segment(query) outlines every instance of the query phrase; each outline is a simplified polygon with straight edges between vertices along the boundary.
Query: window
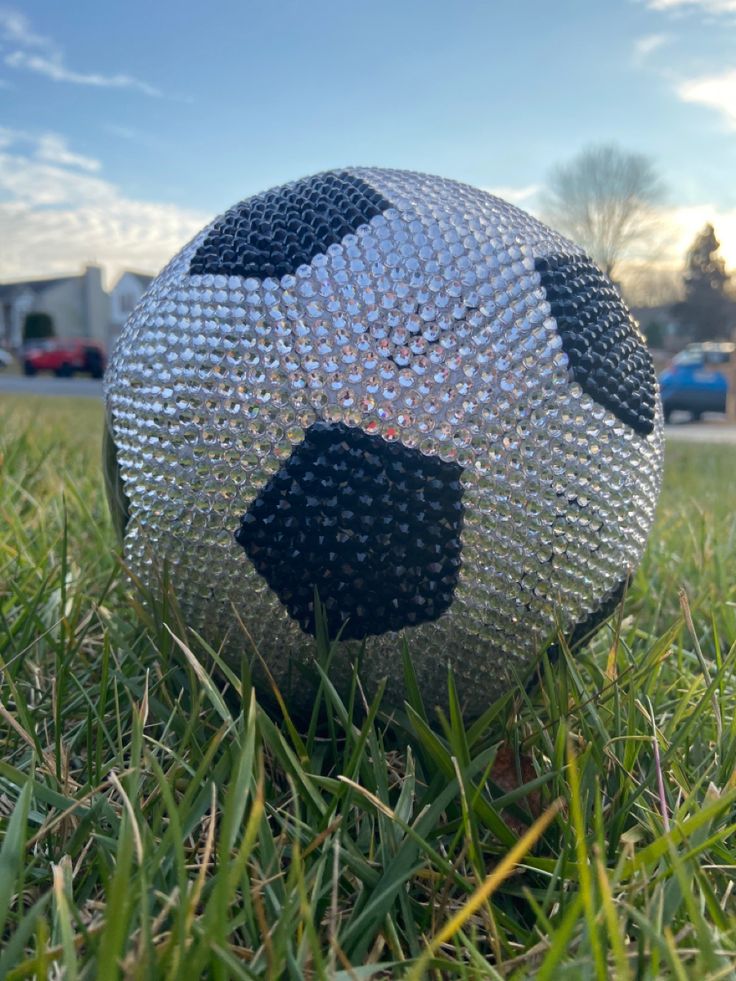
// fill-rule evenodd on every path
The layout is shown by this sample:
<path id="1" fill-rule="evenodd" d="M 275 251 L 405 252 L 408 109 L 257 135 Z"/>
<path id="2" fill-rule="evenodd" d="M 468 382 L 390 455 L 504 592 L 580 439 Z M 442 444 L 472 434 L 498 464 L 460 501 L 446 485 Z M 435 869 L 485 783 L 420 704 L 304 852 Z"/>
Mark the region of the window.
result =
<path id="1" fill-rule="evenodd" d="M 675 356 L 672 363 L 681 367 L 692 366 L 702 364 L 703 360 L 703 355 L 702 351 L 698 351 L 684 350 Z"/>
<path id="2" fill-rule="evenodd" d="M 136 297 L 130 293 L 123 293 L 119 300 L 120 311 L 124 314 L 130 314 L 134 308 L 136 301 Z"/>

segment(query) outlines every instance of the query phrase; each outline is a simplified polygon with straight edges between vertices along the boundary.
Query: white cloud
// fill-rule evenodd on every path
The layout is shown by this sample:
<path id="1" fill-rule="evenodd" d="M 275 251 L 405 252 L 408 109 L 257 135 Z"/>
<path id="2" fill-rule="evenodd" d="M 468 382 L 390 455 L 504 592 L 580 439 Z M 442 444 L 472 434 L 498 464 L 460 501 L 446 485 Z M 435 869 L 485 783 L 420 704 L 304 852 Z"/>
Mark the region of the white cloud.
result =
<path id="1" fill-rule="evenodd" d="M 62 49 L 52 39 L 34 32 L 27 18 L 18 11 L 3 7 L 0 11 L 0 40 L 12 44 L 15 50 L 5 55 L 5 64 L 11 68 L 28 70 L 49 78 L 53 81 L 100 88 L 132 89 L 152 97 L 162 98 L 161 90 L 152 85 L 127 73 L 104 74 L 97 72 L 81 72 L 68 67 L 65 63 Z"/>
<path id="2" fill-rule="evenodd" d="M 5 63 L 11 68 L 23 68 L 45 76 L 53 80 L 86 86 L 112 88 L 125 88 L 137 90 L 147 95 L 160 98 L 162 94 L 160 90 L 147 83 L 127 74 L 105 75 L 94 73 L 81 73 L 70 69 L 65 66 L 61 55 L 57 51 L 49 56 L 39 55 L 17 50 L 6 56 Z"/>
<path id="3" fill-rule="evenodd" d="M 119 139 L 135 143 L 139 147 L 147 147 L 153 149 L 159 149 L 169 146 L 165 141 L 144 131 L 134 127 L 108 122 L 101 126 L 105 132 Z"/>
<path id="4" fill-rule="evenodd" d="M 17 141 L 25 138 L 26 134 L 20 131 L 0 126 L 0 150 L 4 147 L 8 146 Z"/>
<path id="5" fill-rule="evenodd" d="M 13 203 L 35 208 L 67 205 L 78 206 L 89 204 L 98 205 L 110 200 L 113 186 L 104 180 L 34 159 L 27 155 L 2 153 L 0 157 L 0 192 Z"/>
<path id="6" fill-rule="evenodd" d="M 527 204 L 541 191 L 542 187 L 540 184 L 531 184 L 522 187 L 504 186 L 484 188 L 487 192 L 513 204 L 520 205 L 526 202 Z"/>
<path id="7" fill-rule="evenodd" d="M 647 0 L 648 6 L 655 10 L 682 10 L 693 9 L 712 14 L 736 13 L 736 0 Z"/>
<path id="8" fill-rule="evenodd" d="M 0 149 L 15 146 L 18 153 L 18 146 L 25 146 L 32 152 L 36 159 L 48 163 L 77 168 L 90 172 L 97 172 L 100 168 L 100 161 L 71 151 L 65 137 L 53 132 L 35 133 L 0 126 Z M 0 183 L 4 177 L 0 173 Z"/>
<path id="9" fill-rule="evenodd" d="M 680 84 L 677 89 L 677 94 L 683 101 L 699 103 L 715 109 L 723 115 L 730 127 L 736 128 L 736 68 L 719 74 L 699 77 L 688 80 Z"/>
<path id="10" fill-rule="evenodd" d="M 5 281 L 73 272 L 92 260 L 103 264 L 113 280 L 126 268 L 157 272 L 212 216 L 168 204 L 142 201 L 126 197 L 116 185 L 90 172 L 97 162 L 72 152 L 62 138 L 49 133 L 34 137 L 28 133 L 0 128 L 0 268 Z M 86 172 L 80 171 L 80 160 L 87 162 Z M 40 157 L 45 147 L 47 159 Z"/>
<path id="11" fill-rule="evenodd" d="M 637 60 L 644 60 L 655 51 L 665 45 L 669 39 L 669 35 L 660 33 L 661 34 L 650 34 L 637 38 L 634 42 L 634 53 Z"/>
<path id="12" fill-rule="evenodd" d="M 708 202 L 691 205 L 659 208 L 656 244 L 650 252 L 622 261 L 619 274 L 624 284 L 627 295 L 631 302 L 643 305 L 674 300 L 678 291 L 680 276 L 685 264 L 687 251 L 700 231 L 708 224 L 713 225 L 727 269 L 736 271 L 736 208 L 722 210 Z M 652 286 L 658 283 L 668 296 L 652 297 Z"/>
<path id="13" fill-rule="evenodd" d="M 0 38 L 6 41 L 26 47 L 36 47 L 49 48 L 54 46 L 50 38 L 34 33 L 26 17 L 18 11 L 7 8 L 0 8 Z"/>
<path id="14" fill-rule="evenodd" d="M 108 202 L 43 211 L 18 203 L 0 203 L 0 258 L 4 279 L 8 281 L 44 275 L 62 275 L 74 272 L 89 262 L 101 263 L 106 269 L 108 282 L 114 282 L 125 269 L 156 272 L 204 225 L 204 217 L 185 212 L 173 206 L 135 201 L 114 195 Z"/>
<path id="15" fill-rule="evenodd" d="M 653 236 L 646 248 L 638 249 L 622 259 L 617 267 L 617 279 L 621 282 L 627 302 L 638 307 L 673 303 L 682 296 L 682 273 L 685 265 L 687 252 L 696 237 L 706 224 L 712 224 L 720 244 L 720 253 L 728 269 L 736 273 L 736 208 L 722 210 L 711 203 L 700 203 L 687 206 L 663 206 L 657 210 Z"/>
<path id="16" fill-rule="evenodd" d="M 114 123 L 106 123 L 104 126 L 105 131 L 114 136 L 127 140 L 136 142 L 140 141 L 143 135 L 140 130 L 133 127 L 125 126 Z"/>
<path id="17" fill-rule="evenodd" d="M 685 255 L 697 234 L 708 223 L 712 224 L 720 244 L 720 252 L 725 261 L 726 267 L 730 269 L 736 269 L 736 208 L 721 210 L 711 203 L 702 203 L 685 206 L 676 206 L 663 212 L 663 218 L 670 233 L 668 237 L 669 247 L 665 258 L 680 268 L 684 263 Z"/>
<path id="18" fill-rule="evenodd" d="M 49 163 L 74 167 L 91 172 L 99 171 L 101 165 L 98 160 L 75 153 L 70 150 L 65 139 L 57 134 L 51 133 L 41 134 L 38 143 L 37 154 L 38 158 Z"/>

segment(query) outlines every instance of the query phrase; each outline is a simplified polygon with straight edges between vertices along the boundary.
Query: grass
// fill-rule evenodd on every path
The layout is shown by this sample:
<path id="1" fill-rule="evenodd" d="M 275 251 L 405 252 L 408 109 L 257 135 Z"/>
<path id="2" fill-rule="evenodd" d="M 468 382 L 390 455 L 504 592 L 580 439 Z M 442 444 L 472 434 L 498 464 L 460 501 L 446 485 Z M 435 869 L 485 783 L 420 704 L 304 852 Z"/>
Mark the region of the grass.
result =
<path id="1" fill-rule="evenodd" d="M 0 978 L 422 978 L 726 978 L 736 973 L 736 913 L 732 891 L 736 866 L 736 511 L 733 499 L 736 452 L 729 447 L 669 446 L 665 486 L 646 558 L 631 585 L 623 618 L 603 630 L 588 649 L 541 666 L 541 684 L 530 694 L 514 693 L 467 727 L 455 703 L 447 718 L 413 694 L 402 712 L 385 715 L 378 699 L 361 712 L 359 688 L 343 701 L 328 683 L 329 641 L 315 645 L 315 666 L 325 674 L 313 718 L 307 725 L 264 711 L 242 678 L 218 674 L 216 653 L 186 631 L 168 594 L 154 603 L 127 587 L 116 556 L 99 473 L 100 407 L 91 401 L 0 399 L 0 928 Z"/>

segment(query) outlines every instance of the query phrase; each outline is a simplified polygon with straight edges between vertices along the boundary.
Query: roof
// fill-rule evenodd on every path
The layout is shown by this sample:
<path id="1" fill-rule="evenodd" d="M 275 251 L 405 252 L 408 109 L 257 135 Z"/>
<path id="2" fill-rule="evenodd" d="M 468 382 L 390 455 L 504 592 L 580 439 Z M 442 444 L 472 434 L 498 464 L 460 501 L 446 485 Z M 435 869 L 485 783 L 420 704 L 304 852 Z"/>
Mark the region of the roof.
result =
<path id="1" fill-rule="evenodd" d="M 67 282 L 84 280 L 86 272 L 79 274 L 73 274 L 48 278 L 31 279 L 12 282 L 0 283 L 0 301 L 12 300 L 17 294 L 27 291 L 38 294 L 50 288 Z M 120 274 L 116 286 L 124 276 L 128 275 L 137 280 L 142 290 L 146 289 L 155 277 L 149 274 L 127 270 Z"/>
<path id="2" fill-rule="evenodd" d="M 155 277 L 152 275 L 129 270 L 125 270 L 120 275 L 117 280 L 113 289 L 114 290 L 125 276 L 131 276 L 139 282 L 141 288 L 145 290 Z"/>
<path id="3" fill-rule="evenodd" d="M 32 292 L 42 292 L 49 288 L 69 281 L 83 278 L 83 276 L 76 275 L 68 275 L 59 277 L 43 279 L 36 279 L 0 284 L 0 298 L 10 298 L 17 293 L 29 290 Z"/>

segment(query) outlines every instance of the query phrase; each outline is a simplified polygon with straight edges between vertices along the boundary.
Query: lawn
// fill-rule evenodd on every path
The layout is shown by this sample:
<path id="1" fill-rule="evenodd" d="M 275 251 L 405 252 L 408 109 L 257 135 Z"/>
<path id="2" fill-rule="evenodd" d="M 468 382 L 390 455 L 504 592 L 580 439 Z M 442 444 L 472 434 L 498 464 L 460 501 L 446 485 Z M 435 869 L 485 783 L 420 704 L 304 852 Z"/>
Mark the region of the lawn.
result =
<path id="1" fill-rule="evenodd" d="M 357 695 L 342 702 L 325 678 L 309 725 L 264 711 L 243 678 L 217 670 L 217 654 L 185 630 L 170 596 L 154 602 L 126 584 L 106 510 L 99 465 L 102 411 L 94 402 L 0 398 L 0 978 L 361 978 L 376 977 L 509 978 L 724 978 L 736 971 L 736 676 L 736 450 L 676 443 L 668 447 L 665 486 L 646 557 L 629 590 L 623 616 L 604 629 L 587 649 L 542 664 L 542 681 L 532 693 L 514 692 L 470 727 L 413 696 L 402 712 L 356 711 Z M 329 645 L 314 646 L 317 665 L 328 663 Z"/>

